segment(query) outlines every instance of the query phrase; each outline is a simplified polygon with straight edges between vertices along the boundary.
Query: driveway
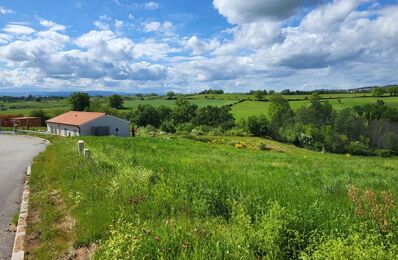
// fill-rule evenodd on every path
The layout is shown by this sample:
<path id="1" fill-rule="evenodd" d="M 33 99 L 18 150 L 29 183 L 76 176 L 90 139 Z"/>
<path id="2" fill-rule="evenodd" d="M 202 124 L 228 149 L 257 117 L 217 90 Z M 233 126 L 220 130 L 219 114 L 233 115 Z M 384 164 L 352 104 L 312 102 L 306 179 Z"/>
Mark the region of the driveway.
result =
<path id="1" fill-rule="evenodd" d="M 27 136 L 7 135 L 0 133 L 0 259 L 10 259 L 12 251 L 15 233 L 9 231 L 10 224 L 14 215 L 18 211 L 24 184 L 25 171 L 32 161 L 33 158 L 45 149 L 46 143 L 41 139 Z"/>

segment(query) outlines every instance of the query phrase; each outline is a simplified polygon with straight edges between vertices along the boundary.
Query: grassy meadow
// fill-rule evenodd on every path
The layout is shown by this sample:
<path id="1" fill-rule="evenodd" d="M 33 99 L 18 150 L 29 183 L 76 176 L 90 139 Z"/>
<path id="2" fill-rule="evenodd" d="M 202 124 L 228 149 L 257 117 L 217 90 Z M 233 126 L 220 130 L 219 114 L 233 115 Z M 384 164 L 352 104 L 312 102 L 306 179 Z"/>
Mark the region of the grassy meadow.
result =
<path id="1" fill-rule="evenodd" d="M 349 108 L 358 105 L 370 104 L 374 103 L 378 100 L 383 100 L 387 106 L 398 108 L 398 97 L 363 97 L 359 98 L 352 97 L 348 98 L 344 98 L 338 99 L 336 98 L 324 100 L 330 103 L 333 107 L 335 109 L 339 111 L 345 108 Z M 268 114 L 269 106 L 270 102 L 258 101 L 246 101 L 232 106 L 232 113 L 237 120 L 248 117 L 253 115 Z M 309 100 L 300 100 L 296 101 L 289 101 L 290 104 L 293 110 L 296 110 L 301 107 L 305 106 L 309 106 L 310 102 Z M 325 98 L 324 96 L 321 97 Z"/>
<path id="2" fill-rule="evenodd" d="M 145 104 L 151 105 L 155 107 L 163 106 L 170 107 L 174 107 L 175 105 L 175 100 L 156 99 L 153 99 L 149 100 L 129 100 L 124 102 L 124 107 L 127 109 L 134 109 L 138 107 L 140 105 L 147 105 Z M 230 105 L 235 103 L 239 101 L 239 100 L 214 99 L 190 99 L 189 102 L 193 104 L 196 104 L 200 109 L 200 107 L 204 107 L 209 105 L 214 106 L 219 106 Z"/>
<path id="3" fill-rule="evenodd" d="M 247 94 L 210 94 L 206 95 L 195 95 L 187 96 L 190 103 L 195 104 L 200 108 L 210 105 L 215 106 L 231 105 L 232 113 L 237 120 L 248 117 L 252 115 L 267 114 L 268 112 L 269 103 L 262 101 L 254 101 L 254 96 Z M 32 110 L 40 108 L 46 111 L 50 116 L 54 116 L 70 109 L 70 106 L 65 98 L 62 100 L 44 100 L 40 102 L 30 101 L 21 101 L 8 103 L 0 101 L 0 106 L 6 107 L 6 110 L 0 110 L 0 114 L 23 115 L 28 116 Z M 372 97 L 370 93 L 354 93 L 350 94 L 328 94 L 322 95 L 323 99 L 333 105 L 336 110 L 340 110 L 349 107 L 371 103 L 375 103 L 377 99 L 381 99 L 388 105 L 394 107 L 398 107 L 398 97 Z M 124 101 L 124 111 L 135 109 L 140 105 L 147 104 L 156 107 L 162 106 L 171 107 L 175 107 L 175 100 L 167 100 L 161 97 L 148 97 L 143 100 L 137 99 Z M 308 95 L 285 95 L 284 97 L 289 100 L 291 106 L 295 110 L 300 107 L 309 105 Z M 243 102 L 238 102 L 241 100 L 247 100 Z"/>
<path id="4" fill-rule="evenodd" d="M 90 160 L 77 155 L 77 139 L 49 136 L 51 143 L 47 150 L 36 158 L 32 166 L 30 212 L 28 230 L 28 259 L 51 259 L 77 256 L 83 252 L 96 251 L 94 259 L 125 259 L 140 258 L 159 259 L 284 259 L 288 258 L 321 259 L 329 258 L 340 259 L 393 259 L 397 257 L 398 228 L 396 204 L 392 199 L 398 195 L 398 158 L 356 157 L 331 154 L 322 154 L 260 138 L 246 137 L 201 137 L 194 140 L 178 137 L 150 137 L 128 138 L 102 137 L 82 137 L 92 154 Z"/>

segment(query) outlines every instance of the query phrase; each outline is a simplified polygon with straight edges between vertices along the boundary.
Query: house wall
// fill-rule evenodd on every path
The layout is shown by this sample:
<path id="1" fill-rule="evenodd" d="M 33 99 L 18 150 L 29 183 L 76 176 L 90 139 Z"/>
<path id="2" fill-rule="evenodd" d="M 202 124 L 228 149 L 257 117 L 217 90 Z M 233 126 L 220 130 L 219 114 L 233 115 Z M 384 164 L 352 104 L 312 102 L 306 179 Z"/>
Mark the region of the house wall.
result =
<path id="1" fill-rule="evenodd" d="M 109 127 L 110 136 L 111 135 L 126 137 L 129 136 L 130 132 L 129 126 L 129 122 L 112 116 L 106 115 L 97 119 L 80 126 L 80 134 L 83 135 L 91 135 L 91 127 Z M 117 129 L 118 131 L 115 130 Z"/>
<path id="2" fill-rule="evenodd" d="M 49 133 L 58 135 L 63 136 L 79 136 L 79 127 L 75 126 L 64 125 L 60 124 L 47 123 L 47 130 Z"/>

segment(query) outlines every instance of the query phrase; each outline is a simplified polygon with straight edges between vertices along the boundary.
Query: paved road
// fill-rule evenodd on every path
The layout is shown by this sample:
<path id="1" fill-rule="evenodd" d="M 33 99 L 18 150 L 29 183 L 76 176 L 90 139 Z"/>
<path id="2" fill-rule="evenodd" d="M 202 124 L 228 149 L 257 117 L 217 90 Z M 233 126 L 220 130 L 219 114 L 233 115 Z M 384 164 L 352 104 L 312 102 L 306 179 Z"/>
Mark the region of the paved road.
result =
<path id="1" fill-rule="evenodd" d="M 19 210 L 18 204 L 20 203 L 23 189 L 25 171 L 35 156 L 45 149 L 46 143 L 41 139 L 26 136 L 6 135 L 0 133 L 0 260 L 9 259 L 11 255 L 15 233 L 9 231 L 9 226 L 15 213 Z"/>

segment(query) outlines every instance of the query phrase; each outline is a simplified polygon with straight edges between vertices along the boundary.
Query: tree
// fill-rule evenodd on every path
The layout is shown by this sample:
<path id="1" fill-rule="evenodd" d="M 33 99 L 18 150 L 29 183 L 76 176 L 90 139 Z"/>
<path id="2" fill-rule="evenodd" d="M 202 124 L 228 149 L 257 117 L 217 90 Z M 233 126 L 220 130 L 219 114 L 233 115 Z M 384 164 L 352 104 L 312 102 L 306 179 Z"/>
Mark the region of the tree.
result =
<path id="1" fill-rule="evenodd" d="M 372 94 L 373 96 L 378 97 L 382 97 L 385 93 L 386 92 L 384 88 L 379 87 L 375 87 L 374 89 L 373 87 Z"/>
<path id="2" fill-rule="evenodd" d="M 176 107 L 173 112 L 174 116 L 173 115 L 175 123 L 185 123 L 189 122 L 195 117 L 197 108 L 199 108 L 194 104 L 190 104 L 186 98 L 182 97 L 177 99 L 176 103 Z"/>
<path id="3" fill-rule="evenodd" d="M 394 85 L 395 86 L 390 86 L 387 88 L 387 92 L 391 95 L 389 96 L 398 96 L 398 86 Z"/>
<path id="4" fill-rule="evenodd" d="M 254 92 L 254 96 L 256 100 L 260 101 L 264 100 L 265 96 L 264 92 L 261 90 L 257 90 Z"/>
<path id="5" fill-rule="evenodd" d="M 319 94 L 311 94 L 310 101 L 311 105 L 307 108 L 306 107 L 302 107 L 297 110 L 295 115 L 296 121 L 301 124 L 306 125 L 311 124 L 319 128 L 325 125 L 333 124 L 335 114 L 332 106 L 327 102 L 321 103 Z"/>
<path id="6" fill-rule="evenodd" d="M 293 111 L 290 106 L 289 102 L 280 94 L 272 94 L 269 98 L 270 103 L 269 108 L 270 128 L 273 136 L 277 138 L 280 137 L 281 128 L 285 128 L 290 127 L 294 124 L 294 115 Z"/>
<path id="7" fill-rule="evenodd" d="M 35 109 L 30 112 L 29 116 L 34 117 L 39 117 L 41 120 L 41 124 L 44 125 L 46 120 L 50 119 L 49 118 L 49 115 L 44 110 L 40 109 Z"/>
<path id="8" fill-rule="evenodd" d="M 344 108 L 346 109 L 341 110 L 337 115 L 334 122 L 334 129 L 338 134 L 345 135 L 349 138 L 350 141 L 354 141 L 359 140 L 361 136 L 365 135 L 365 127 L 364 120 L 358 117 L 355 113 L 353 109 L 349 108 Z"/>
<path id="9" fill-rule="evenodd" d="M 109 106 L 112 108 L 119 109 L 123 108 L 123 105 L 124 101 L 122 96 L 117 94 L 114 94 L 108 97 Z"/>
<path id="10" fill-rule="evenodd" d="M 212 106 L 206 106 L 208 107 L 201 108 L 197 110 L 196 115 L 193 119 L 193 124 L 197 126 L 201 125 L 205 125 L 213 127 L 221 127 L 225 129 L 230 128 L 234 125 L 234 118 L 232 114 L 230 112 L 231 108 L 227 106 L 220 107 Z"/>
<path id="11" fill-rule="evenodd" d="M 83 111 L 90 106 L 90 96 L 86 93 L 78 92 L 74 92 L 69 98 L 69 103 L 71 104 L 72 108 L 72 110 L 77 111 Z"/>
<path id="12" fill-rule="evenodd" d="M 267 136 L 269 133 L 269 122 L 268 118 L 264 115 L 260 115 L 258 116 L 250 116 L 247 120 L 247 128 L 250 133 L 256 136 Z"/>
<path id="13" fill-rule="evenodd" d="M 130 120 L 140 127 L 151 125 L 157 128 L 160 126 L 161 122 L 159 111 L 154 107 L 150 105 L 146 104 L 147 105 L 139 105 L 137 109 L 131 114 L 131 116 Z"/>
<path id="14" fill-rule="evenodd" d="M 175 98 L 175 93 L 172 91 L 168 91 L 166 94 L 166 98 L 169 100 L 171 100 Z"/>

